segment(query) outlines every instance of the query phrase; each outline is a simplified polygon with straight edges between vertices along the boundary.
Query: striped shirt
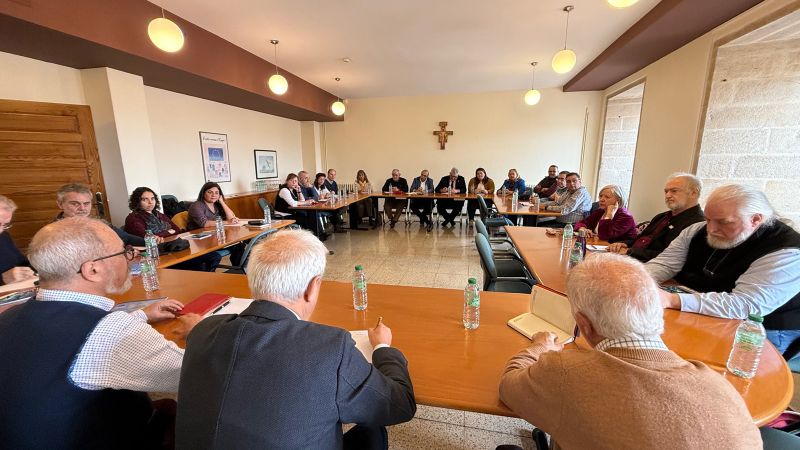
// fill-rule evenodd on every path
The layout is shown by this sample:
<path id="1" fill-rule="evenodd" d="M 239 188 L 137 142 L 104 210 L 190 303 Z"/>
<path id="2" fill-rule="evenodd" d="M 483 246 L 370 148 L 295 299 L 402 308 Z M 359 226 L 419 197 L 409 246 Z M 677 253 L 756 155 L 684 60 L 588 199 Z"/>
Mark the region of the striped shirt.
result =
<path id="1" fill-rule="evenodd" d="M 615 347 L 616 348 L 643 349 L 670 351 L 660 338 L 652 339 L 626 338 L 620 338 L 618 339 L 606 339 L 602 341 L 596 346 L 596 350 L 601 351 L 605 351 L 609 348 Z"/>
<path id="2" fill-rule="evenodd" d="M 567 192 L 566 195 L 562 195 L 555 201 L 547 204 L 546 211 L 559 212 L 562 214 L 557 219 L 558 222 L 565 223 L 576 223 L 584 219 L 584 217 L 591 209 L 592 202 L 588 192 L 585 187 L 581 187 L 572 192 Z"/>

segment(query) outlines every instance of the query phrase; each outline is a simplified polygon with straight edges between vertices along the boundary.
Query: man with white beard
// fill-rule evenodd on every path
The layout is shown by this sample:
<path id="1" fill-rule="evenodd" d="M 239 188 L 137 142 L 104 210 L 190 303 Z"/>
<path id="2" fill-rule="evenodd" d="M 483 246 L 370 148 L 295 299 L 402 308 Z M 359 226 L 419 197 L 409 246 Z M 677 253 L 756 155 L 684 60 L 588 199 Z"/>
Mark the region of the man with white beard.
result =
<path id="1" fill-rule="evenodd" d="M 763 193 L 757 189 L 749 186 L 732 184 L 719 187 L 709 195 L 705 209 L 705 221 L 688 226 L 659 256 L 647 262 L 646 268 L 658 283 L 671 279 L 698 292 L 694 294 L 660 292 L 663 307 L 724 318 L 745 319 L 752 313 L 763 317 L 768 339 L 782 352 L 796 339 L 800 337 L 800 235 L 790 227 L 778 220 L 777 214 Z"/>

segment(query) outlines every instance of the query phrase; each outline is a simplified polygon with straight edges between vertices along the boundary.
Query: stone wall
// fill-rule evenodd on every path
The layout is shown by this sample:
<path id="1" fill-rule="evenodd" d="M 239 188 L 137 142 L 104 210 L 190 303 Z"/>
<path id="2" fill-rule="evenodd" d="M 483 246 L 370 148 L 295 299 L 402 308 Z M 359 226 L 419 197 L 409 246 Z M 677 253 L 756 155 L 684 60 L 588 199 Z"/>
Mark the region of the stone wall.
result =
<path id="1" fill-rule="evenodd" d="M 615 184 L 622 186 L 625 192 L 629 197 L 633 170 L 642 101 L 642 91 L 641 85 L 634 88 L 637 95 L 631 96 L 623 94 L 610 98 L 607 103 L 606 116 L 597 187 L 598 192 L 604 185 Z"/>
<path id="2" fill-rule="evenodd" d="M 753 185 L 763 190 L 781 215 L 794 221 L 796 228 L 800 223 L 800 38 L 778 41 L 748 43 L 744 45 L 729 44 L 719 48 L 712 84 L 697 170 L 705 185 L 704 199 L 714 187 L 727 183 L 741 183 Z"/>

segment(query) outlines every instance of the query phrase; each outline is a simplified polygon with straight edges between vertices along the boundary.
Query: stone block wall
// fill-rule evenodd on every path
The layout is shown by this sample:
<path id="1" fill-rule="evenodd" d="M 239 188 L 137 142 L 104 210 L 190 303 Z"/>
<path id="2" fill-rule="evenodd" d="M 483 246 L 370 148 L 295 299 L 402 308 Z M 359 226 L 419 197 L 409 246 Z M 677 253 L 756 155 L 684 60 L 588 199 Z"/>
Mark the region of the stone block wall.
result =
<path id="1" fill-rule="evenodd" d="M 704 198 L 717 186 L 728 183 L 742 183 L 755 186 L 764 191 L 780 215 L 792 220 L 796 228 L 800 225 L 800 38 L 785 40 L 749 43 L 742 45 L 729 44 L 719 48 L 709 101 L 698 164 L 697 173 L 705 183 Z"/>
<path id="2" fill-rule="evenodd" d="M 633 170 L 642 100 L 643 85 L 634 88 L 638 95 L 630 96 L 625 93 L 609 99 L 607 105 L 597 189 L 610 184 L 616 184 L 622 186 L 625 192 L 629 196 Z"/>

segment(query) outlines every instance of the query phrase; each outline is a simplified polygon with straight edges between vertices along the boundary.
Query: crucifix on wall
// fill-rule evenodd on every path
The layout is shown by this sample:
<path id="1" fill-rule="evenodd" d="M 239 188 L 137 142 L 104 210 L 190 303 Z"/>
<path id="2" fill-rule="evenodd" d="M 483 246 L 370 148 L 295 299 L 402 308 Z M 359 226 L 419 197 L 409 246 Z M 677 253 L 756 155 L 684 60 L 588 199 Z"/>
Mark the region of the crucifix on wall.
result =
<path id="1" fill-rule="evenodd" d="M 433 135 L 438 136 L 438 141 L 440 144 L 440 150 L 444 150 L 449 136 L 453 135 L 454 132 L 446 130 L 448 122 L 439 122 L 440 131 L 433 131 Z"/>

